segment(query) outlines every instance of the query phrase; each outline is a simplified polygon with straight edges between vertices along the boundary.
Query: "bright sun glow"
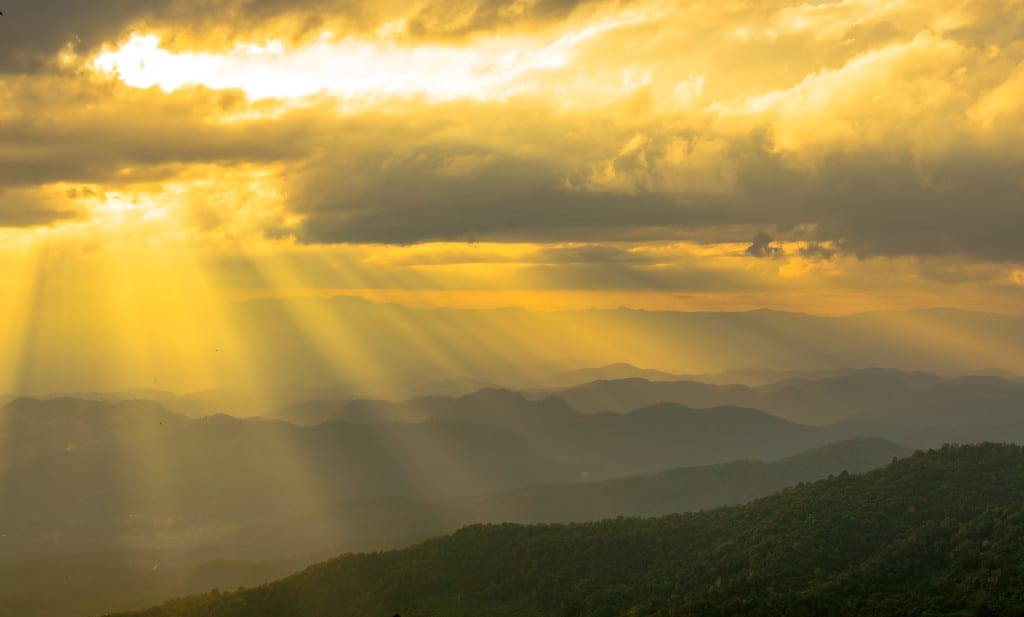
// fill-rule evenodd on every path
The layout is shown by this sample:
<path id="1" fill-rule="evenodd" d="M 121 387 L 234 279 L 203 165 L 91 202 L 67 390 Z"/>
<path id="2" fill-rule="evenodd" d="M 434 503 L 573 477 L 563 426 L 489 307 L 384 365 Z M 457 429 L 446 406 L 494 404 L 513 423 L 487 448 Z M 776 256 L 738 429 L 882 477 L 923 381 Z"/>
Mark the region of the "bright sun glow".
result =
<path id="1" fill-rule="evenodd" d="M 225 54 L 195 53 L 173 53 L 162 48 L 158 36 L 151 34 L 135 34 L 117 50 L 106 51 L 95 58 L 93 65 L 98 71 L 119 76 L 126 84 L 141 88 L 156 86 L 168 91 L 195 84 L 217 89 L 242 89 L 252 98 L 297 98 L 323 94 L 349 99 L 367 99 L 395 97 L 426 97 L 430 102 L 467 98 L 480 100 L 509 98 L 536 88 L 529 75 L 562 68 L 571 62 L 577 47 L 610 30 L 643 21 L 637 16 L 598 22 L 554 38 L 523 35 L 491 38 L 469 47 L 436 44 L 407 47 L 388 40 L 347 38 L 336 43 L 326 36 L 316 43 L 292 51 L 279 43 L 263 45 L 241 44 Z"/>

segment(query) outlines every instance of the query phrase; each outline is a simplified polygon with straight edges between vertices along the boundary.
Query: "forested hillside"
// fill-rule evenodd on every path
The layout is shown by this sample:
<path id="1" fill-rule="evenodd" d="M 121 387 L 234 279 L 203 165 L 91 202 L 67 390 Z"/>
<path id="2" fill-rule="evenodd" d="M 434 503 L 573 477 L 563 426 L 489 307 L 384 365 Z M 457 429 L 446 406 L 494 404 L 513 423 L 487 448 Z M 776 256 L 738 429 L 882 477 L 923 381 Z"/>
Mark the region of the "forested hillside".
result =
<path id="1" fill-rule="evenodd" d="M 580 525 L 478 526 L 398 552 L 342 556 L 274 584 L 235 593 L 214 593 L 180 600 L 134 615 L 149 617 L 194 617 L 384 615 L 398 611 L 413 616 L 592 615 L 596 617 L 651 615 L 1018 615 L 1024 608 L 1024 448 L 1008 445 L 949 446 L 900 460 L 883 469 L 860 476 L 845 474 L 790 489 L 748 505 L 655 519 L 618 519 Z"/>

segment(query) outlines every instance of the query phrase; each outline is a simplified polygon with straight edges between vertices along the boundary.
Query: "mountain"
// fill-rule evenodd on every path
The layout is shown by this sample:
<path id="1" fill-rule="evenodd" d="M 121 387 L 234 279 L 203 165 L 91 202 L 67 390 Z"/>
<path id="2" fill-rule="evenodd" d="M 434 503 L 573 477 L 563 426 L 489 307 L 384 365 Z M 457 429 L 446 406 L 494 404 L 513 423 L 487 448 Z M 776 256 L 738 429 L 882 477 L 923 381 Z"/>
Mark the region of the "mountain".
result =
<path id="1" fill-rule="evenodd" d="M 230 589 L 269 582 L 309 565 L 313 560 L 288 559 L 269 561 L 253 561 L 221 560 L 198 564 L 178 564 L 164 555 L 143 555 L 129 553 L 112 547 L 109 551 L 60 559 L 10 562 L 0 561 L 0 615 L 23 617 L 82 617 L 96 615 L 115 610 L 130 610 L 190 594 L 206 592 L 215 587 Z"/>
<path id="2" fill-rule="evenodd" d="M 412 615 L 609 615 L 926 615 L 1017 615 L 1024 611 L 1024 563 L 1019 554 L 1024 538 L 1024 448 L 989 444 L 919 453 L 862 476 L 846 474 L 792 488 L 748 505 L 654 519 L 625 518 L 585 524 L 524 526 L 508 525 L 467 527 L 453 535 L 394 552 L 342 556 L 275 583 L 232 593 L 216 592 L 178 600 L 133 615 L 137 617 L 195 617 L 383 615 L 397 611 Z"/>
<path id="3" fill-rule="evenodd" d="M 590 413 L 606 411 L 623 413 L 642 407 L 665 402 L 677 403 L 695 407 L 706 407 L 726 404 L 753 407 L 762 402 L 765 397 L 756 389 L 740 385 L 718 385 L 692 381 L 666 381 L 654 382 L 640 378 L 600 380 L 557 391 L 553 394 L 564 400 L 575 409 Z"/>
<path id="4" fill-rule="evenodd" d="M 854 439 L 818 448 L 776 461 L 738 461 L 709 466 L 680 468 L 653 474 L 596 482 L 535 485 L 484 495 L 436 500 L 421 500 L 397 497 L 342 502 L 325 515 L 267 522 L 249 526 L 213 544 L 214 553 L 256 559 L 271 555 L 312 554 L 326 546 L 341 546 L 357 540 L 364 542 L 393 542 L 442 534 L 472 523 L 516 522 L 521 523 L 590 521 L 619 516 L 653 516 L 744 503 L 798 483 L 816 480 L 845 471 L 855 473 L 882 467 L 895 458 L 911 454 L 906 448 L 883 440 Z"/>
<path id="5" fill-rule="evenodd" d="M 684 376 L 652 369 L 642 369 L 626 363 L 619 362 L 600 367 L 577 369 L 559 372 L 551 376 L 548 380 L 551 385 L 558 387 L 568 387 L 594 381 L 603 380 L 628 379 L 638 378 L 650 381 L 676 381 Z"/>
<path id="6" fill-rule="evenodd" d="M 554 392 L 571 406 L 582 411 L 626 411 L 660 402 L 671 402 L 698 407 L 736 405 L 761 409 L 791 420 L 815 424 L 825 424 L 882 409 L 915 404 L 924 389 L 943 382 L 942 378 L 926 374 L 877 369 L 869 369 L 818 379 L 796 378 L 757 387 L 709 384 L 691 381 L 652 382 L 640 379 L 598 381 Z"/>
<path id="7" fill-rule="evenodd" d="M 994 424 L 1024 421 L 1024 383 L 995 377 L 944 378 L 933 374 L 882 369 L 862 369 L 824 378 L 794 378 L 757 387 L 709 384 L 690 381 L 653 382 L 639 379 L 597 381 L 549 393 L 563 399 L 572 407 L 585 412 L 608 411 L 623 412 L 660 402 L 670 402 L 696 407 L 731 405 L 756 408 L 796 422 L 819 425 L 849 420 L 882 421 L 898 424 Z"/>
<path id="8" fill-rule="evenodd" d="M 576 475 L 570 469 L 531 453 L 526 441 L 510 433 L 464 423 L 435 423 L 419 425 L 371 425 L 334 423 L 306 429 L 278 422 L 236 419 L 220 416 L 169 427 L 160 436 L 117 443 L 101 449 L 65 452 L 12 466 L 0 474 L 0 525 L 7 533 L 0 541 L 3 555 L 77 551 L 107 544 L 157 538 L 160 544 L 185 548 L 238 525 L 268 516 L 310 511 L 338 498 L 395 494 L 430 496 L 463 494 L 505 488 L 546 479 L 568 480 Z"/>
<path id="9" fill-rule="evenodd" d="M 833 441 L 828 431 L 792 423 L 757 410 L 731 406 L 697 409 L 671 403 L 651 405 L 625 413 L 579 413 L 559 397 L 549 397 L 536 402 L 509 390 L 487 389 L 462 397 L 425 397 L 402 402 L 371 401 L 317 402 L 301 405 L 282 412 L 282 417 L 293 419 L 327 418 L 336 421 L 367 423 L 460 421 L 503 429 L 527 437 L 534 451 L 542 452 L 550 459 L 573 465 L 586 478 L 611 477 L 643 473 L 685 465 L 696 465 L 747 458 L 776 458 Z"/>
<path id="10" fill-rule="evenodd" d="M 1010 381 L 999 377 L 971 376 L 940 382 L 922 391 L 910 400 L 904 400 L 897 404 L 877 407 L 859 414 L 858 419 L 883 421 L 907 424 L 938 425 L 973 424 L 1007 424 L 1024 422 L 1024 382 Z"/>
<path id="11" fill-rule="evenodd" d="M 666 403 L 623 414 L 580 414 L 555 397 L 535 403 L 505 390 L 485 390 L 456 399 L 425 399 L 403 404 L 361 402 L 345 405 L 345 416 L 353 419 L 303 427 L 277 421 L 216 416 L 195 420 L 167 413 L 155 404 L 134 404 L 139 414 L 129 413 L 124 403 L 64 400 L 45 402 L 24 400 L 6 410 L 8 419 L 28 414 L 40 427 L 55 418 L 49 431 L 62 438 L 0 471 L 0 527 L 8 533 L 0 539 L 0 552 L 9 555 L 61 554 L 98 548 L 114 540 L 155 548 L 175 546 L 185 550 L 251 522 L 320 510 L 339 500 L 389 496 L 428 498 L 489 493 L 529 484 L 605 479 L 742 459 L 775 459 L 833 441 L 829 431 L 793 424 L 755 410 L 731 407 L 698 410 Z M 68 448 L 66 435 L 98 435 L 87 447 Z M 79 431 L 83 418 L 113 421 L 105 433 L 101 424 L 85 424 L 91 431 Z M 29 433 L 21 429 L 7 432 L 10 438 Z"/>
<path id="12" fill-rule="evenodd" d="M 772 462 L 746 460 L 707 466 L 680 468 L 647 475 L 595 482 L 527 487 L 496 495 L 447 501 L 448 508 L 468 514 L 466 522 L 567 522 L 597 520 L 619 516 L 653 516 L 711 508 L 748 502 L 786 487 L 844 472 L 858 473 L 881 467 L 894 459 L 909 455 L 911 451 L 892 442 L 874 439 L 854 439 L 813 449 Z"/>
<path id="13" fill-rule="evenodd" d="M 0 471 L 14 465 L 52 454 L 95 450 L 115 443 L 153 437 L 161 432 L 181 425 L 185 419 L 166 410 L 157 403 L 141 400 L 128 400 L 109 403 L 100 401 L 66 398 L 43 400 L 28 398 L 18 398 L 0 407 Z"/>
<path id="14" fill-rule="evenodd" d="M 987 367 L 964 372 L 966 376 L 978 376 L 997 377 L 1011 381 L 1021 381 L 1024 377 L 1016 373 L 995 367 Z"/>
<path id="15" fill-rule="evenodd" d="M 485 388 L 460 397 L 442 396 L 423 396 L 400 402 L 366 399 L 347 401 L 306 401 L 281 410 L 276 417 L 299 424 L 312 424 L 329 421 L 374 423 L 387 422 L 414 423 L 444 421 L 465 421 L 509 428 L 526 429 L 541 424 L 573 422 L 580 414 L 559 398 L 549 396 L 534 401 L 520 393 L 498 388 Z"/>
<path id="16" fill-rule="evenodd" d="M 294 423 L 307 425 L 330 421 L 361 422 L 393 422 L 414 423 L 436 421 L 468 421 L 503 426 L 523 427 L 529 424 L 554 420 L 565 422 L 579 413 L 559 398 L 549 396 L 533 400 L 520 393 L 498 388 L 485 388 L 459 397 L 445 396 L 423 396 L 399 402 L 370 399 L 358 399 L 350 401 L 324 400 L 305 401 L 280 410 L 275 417 Z"/>

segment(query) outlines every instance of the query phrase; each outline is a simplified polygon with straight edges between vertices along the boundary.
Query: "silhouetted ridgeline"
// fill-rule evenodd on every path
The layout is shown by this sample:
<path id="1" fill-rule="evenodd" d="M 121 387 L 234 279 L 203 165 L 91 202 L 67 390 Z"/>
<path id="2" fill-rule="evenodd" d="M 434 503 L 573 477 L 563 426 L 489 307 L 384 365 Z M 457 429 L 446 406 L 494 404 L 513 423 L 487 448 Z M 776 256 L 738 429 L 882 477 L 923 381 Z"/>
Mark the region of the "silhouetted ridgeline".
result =
<path id="1" fill-rule="evenodd" d="M 611 411 L 624 412 L 660 402 L 671 402 L 692 407 L 739 406 L 759 409 L 791 421 L 818 425 L 847 420 L 877 421 L 901 424 L 921 424 L 947 426 L 976 423 L 1003 424 L 1024 420 L 1024 382 L 996 377 L 981 376 L 946 378 L 926 373 L 898 371 L 889 369 L 865 369 L 846 374 L 818 379 L 789 379 L 756 387 L 733 384 L 721 385 L 688 381 L 651 381 L 637 378 L 596 381 L 553 392 L 573 408 L 583 412 Z"/>
<path id="2" fill-rule="evenodd" d="M 389 615 L 400 607 L 404 616 L 621 615 L 1019 615 L 1024 609 L 1024 451 L 1014 445 L 977 445 L 920 453 L 863 476 L 845 474 L 791 489 L 749 505 L 656 519 L 621 519 L 577 525 L 478 526 L 398 552 L 343 556 L 278 582 L 238 593 L 213 593 L 180 600 L 133 615 L 149 617 L 195 617 Z"/>

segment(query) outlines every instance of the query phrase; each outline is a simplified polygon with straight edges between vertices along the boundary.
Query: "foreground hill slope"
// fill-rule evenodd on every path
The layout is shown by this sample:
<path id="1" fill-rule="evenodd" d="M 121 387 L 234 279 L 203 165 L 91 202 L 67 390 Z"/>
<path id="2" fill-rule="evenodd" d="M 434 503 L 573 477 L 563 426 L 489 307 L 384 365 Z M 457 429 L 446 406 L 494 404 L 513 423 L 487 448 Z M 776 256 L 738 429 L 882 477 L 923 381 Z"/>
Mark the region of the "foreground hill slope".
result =
<path id="1" fill-rule="evenodd" d="M 621 515 L 652 516 L 746 502 L 800 482 L 820 479 L 846 470 L 852 473 L 877 468 L 911 452 L 896 444 L 879 440 L 851 440 L 822 447 L 774 462 L 740 461 L 606 481 L 531 486 L 480 496 L 425 500 L 402 497 L 372 498 L 335 503 L 326 511 L 248 523 L 232 533 L 226 524 L 217 529 L 223 536 L 207 533 L 191 550 L 169 522 L 147 532 L 134 521 L 131 529 L 122 529 L 78 552 L 73 537 L 83 522 L 74 512 L 64 514 L 71 525 L 59 535 L 39 538 L 17 550 L 11 527 L 0 525 L 8 537 L 0 537 L 0 615 L 24 617 L 72 617 L 141 609 L 176 597 L 205 592 L 212 588 L 231 589 L 262 584 L 280 578 L 338 553 L 404 547 L 475 523 L 498 522 L 541 523 L 599 520 Z M 251 518 L 233 520 L 238 525 Z"/>
<path id="2" fill-rule="evenodd" d="M 399 610 L 408 615 L 781 615 L 909 615 L 1022 614 L 1024 599 L 1024 448 L 1004 445 L 980 445 L 920 453 L 863 476 L 843 475 L 791 489 L 748 505 L 656 519 L 621 519 L 578 525 L 478 526 L 399 552 L 343 556 L 273 584 L 231 594 L 214 593 L 176 601 L 135 615 L 150 617 L 194 617 L 382 615 Z"/>

